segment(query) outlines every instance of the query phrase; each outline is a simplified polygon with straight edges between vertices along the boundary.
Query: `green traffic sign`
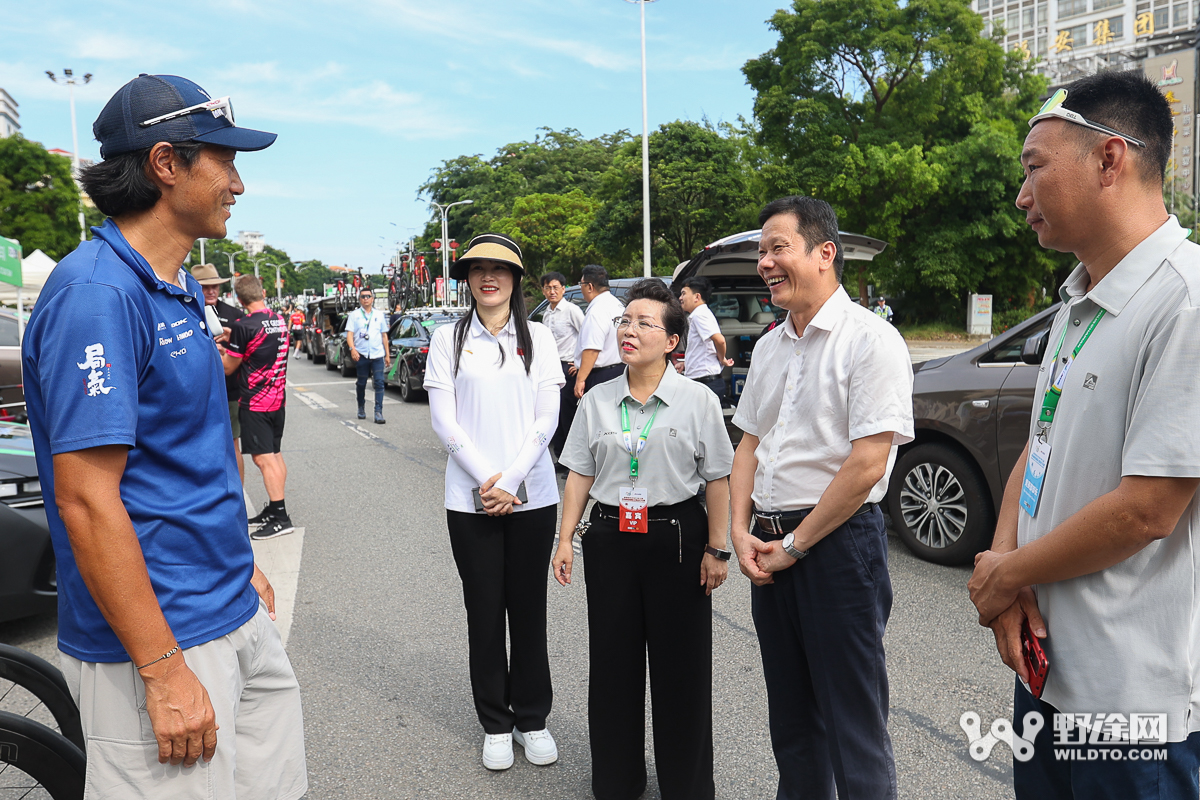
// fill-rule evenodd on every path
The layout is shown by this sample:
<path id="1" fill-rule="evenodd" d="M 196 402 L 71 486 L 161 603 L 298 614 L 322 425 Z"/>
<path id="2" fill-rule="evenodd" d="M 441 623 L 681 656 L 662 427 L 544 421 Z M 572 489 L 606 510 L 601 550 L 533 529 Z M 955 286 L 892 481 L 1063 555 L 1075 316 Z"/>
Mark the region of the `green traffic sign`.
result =
<path id="1" fill-rule="evenodd" d="M 21 246 L 18 241 L 0 237 L 0 282 L 18 286 L 22 286 L 21 251 Z"/>

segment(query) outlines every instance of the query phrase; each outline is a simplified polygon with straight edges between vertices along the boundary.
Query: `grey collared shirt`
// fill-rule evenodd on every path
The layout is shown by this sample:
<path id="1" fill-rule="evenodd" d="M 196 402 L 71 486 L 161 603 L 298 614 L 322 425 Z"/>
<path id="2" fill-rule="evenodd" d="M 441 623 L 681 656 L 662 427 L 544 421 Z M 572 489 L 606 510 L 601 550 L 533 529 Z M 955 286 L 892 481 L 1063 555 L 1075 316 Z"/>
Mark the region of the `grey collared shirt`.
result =
<path id="1" fill-rule="evenodd" d="M 1056 375 L 1101 307 L 1106 311 L 1069 370 L 1048 436 L 1051 450 L 1036 516 L 1018 511 L 1018 546 L 1023 546 L 1051 532 L 1086 505 L 1117 488 L 1124 476 L 1200 477 L 1200 257 L 1200 250 L 1173 216 L 1126 255 L 1113 270 L 1088 291 L 1089 274 L 1080 264 L 1059 291 L 1064 303 L 1053 324 L 1034 397 L 1031 434 L 1038 432 L 1038 417 L 1056 347 L 1065 332 Z M 1170 536 L 1151 543 L 1122 562 L 1095 573 L 1034 587 L 1049 634 L 1044 644 L 1051 665 L 1043 698 L 1064 713 L 1119 714 L 1167 712 L 1168 741 L 1181 741 L 1200 726 L 1200 500 L 1195 496 Z"/>
<path id="2" fill-rule="evenodd" d="M 624 399 L 629 413 L 631 434 L 635 439 L 658 409 L 639 462 L 638 488 L 647 489 L 650 506 L 677 504 L 697 495 L 703 483 L 730 475 L 734 453 L 726 430 L 718 398 L 710 389 L 679 374 L 668 366 L 657 388 L 644 406 L 629 394 L 627 373 L 594 387 L 583 396 L 559 460 L 577 474 L 596 477 L 589 495 L 600 504 L 617 505 L 620 487 L 630 485 L 630 452 L 625 448 L 621 417 L 621 403 Z"/>

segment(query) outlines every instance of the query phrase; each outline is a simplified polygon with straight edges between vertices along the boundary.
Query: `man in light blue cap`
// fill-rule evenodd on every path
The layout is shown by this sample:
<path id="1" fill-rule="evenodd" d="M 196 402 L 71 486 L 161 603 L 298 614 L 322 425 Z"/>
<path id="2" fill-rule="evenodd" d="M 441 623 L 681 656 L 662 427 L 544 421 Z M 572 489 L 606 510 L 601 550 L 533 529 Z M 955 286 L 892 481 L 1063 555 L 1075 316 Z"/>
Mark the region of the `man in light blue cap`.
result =
<path id="1" fill-rule="evenodd" d="M 86 796 L 132 798 L 300 798 L 307 788 L 299 687 L 274 625 L 274 590 L 254 563 L 229 421 L 220 354 L 206 327 L 202 287 L 181 266 L 197 238 L 223 238 L 235 199 L 245 191 L 234 162 L 238 151 L 261 150 L 274 142 L 275 134 L 236 127 L 229 97 L 214 98 L 186 78 L 142 75 L 118 90 L 93 126 L 103 160 L 82 172 L 83 187 L 109 219 L 53 270 L 29 323 L 23 346 L 23 367 L 31 430 L 34 440 L 57 564 L 61 665 L 80 710 L 87 746 Z"/>

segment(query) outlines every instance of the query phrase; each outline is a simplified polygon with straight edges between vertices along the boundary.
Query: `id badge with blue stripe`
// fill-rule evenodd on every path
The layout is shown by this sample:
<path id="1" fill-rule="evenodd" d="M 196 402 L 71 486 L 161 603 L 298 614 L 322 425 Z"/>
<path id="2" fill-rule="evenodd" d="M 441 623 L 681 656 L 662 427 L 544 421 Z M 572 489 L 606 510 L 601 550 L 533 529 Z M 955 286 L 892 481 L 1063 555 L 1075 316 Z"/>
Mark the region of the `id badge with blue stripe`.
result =
<path id="1" fill-rule="evenodd" d="M 1051 452 L 1051 444 L 1038 436 L 1034 436 L 1031 444 L 1020 495 L 1020 507 L 1032 517 L 1036 517 L 1046 471 Z"/>

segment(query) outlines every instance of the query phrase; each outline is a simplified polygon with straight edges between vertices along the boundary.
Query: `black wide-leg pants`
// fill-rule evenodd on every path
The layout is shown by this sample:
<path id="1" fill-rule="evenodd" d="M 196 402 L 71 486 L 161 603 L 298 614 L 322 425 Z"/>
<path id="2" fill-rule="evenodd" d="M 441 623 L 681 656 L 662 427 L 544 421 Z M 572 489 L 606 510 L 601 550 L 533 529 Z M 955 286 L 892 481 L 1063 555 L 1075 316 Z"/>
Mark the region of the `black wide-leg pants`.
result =
<path id="1" fill-rule="evenodd" d="M 700 567 L 708 534 L 707 515 L 698 501 L 694 499 L 676 505 L 652 507 L 647 534 L 619 532 L 613 507 L 593 506 L 589 531 L 583 536 L 590 644 L 589 719 L 593 793 L 598 800 L 630 800 L 644 793 L 647 779 L 645 756 L 645 695 L 647 651 L 649 660 L 655 763 L 663 800 L 706 800 L 714 797 L 712 722 L 712 649 L 711 600 L 700 583 Z"/>
<path id="2" fill-rule="evenodd" d="M 545 729 L 553 698 L 547 646 L 547 577 L 557 518 L 557 505 L 495 517 L 447 510 L 447 520 L 453 554 L 462 583 L 468 623 L 469 661 L 473 698 L 479 721 L 487 734 L 504 734 L 516 729 L 526 732 Z M 511 650 L 511 659 L 506 645 L 506 629 Z"/>

